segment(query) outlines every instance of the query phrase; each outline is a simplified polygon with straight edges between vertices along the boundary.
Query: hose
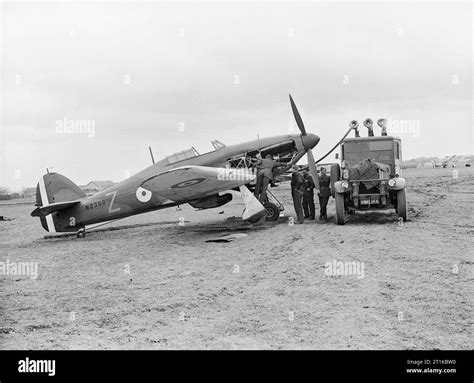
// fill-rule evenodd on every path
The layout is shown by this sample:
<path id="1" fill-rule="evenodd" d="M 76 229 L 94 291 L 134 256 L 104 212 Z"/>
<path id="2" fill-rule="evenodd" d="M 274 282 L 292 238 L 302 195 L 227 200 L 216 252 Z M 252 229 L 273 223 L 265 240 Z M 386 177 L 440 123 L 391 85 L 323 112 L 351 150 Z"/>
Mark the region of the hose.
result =
<path id="1" fill-rule="evenodd" d="M 335 150 L 348 135 L 353 128 L 351 127 L 332 149 L 322 157 L 318 159 L 315 163 L 316 164 L 320 162 L 324 159 Z"/>
<path id="2" fill-rule="evenodd" d="M 330 154 L 340 145 L 342 141 L 346 138 L 353 128 L 351 126 L 345 134 L 337 143 L 333 148 L 322 157 L 315 161 L 315 164 L 317 164 L 327 157 Z M 305 167 L 300 170 L 305 170 L 309 168 L 308 166 Z"/>

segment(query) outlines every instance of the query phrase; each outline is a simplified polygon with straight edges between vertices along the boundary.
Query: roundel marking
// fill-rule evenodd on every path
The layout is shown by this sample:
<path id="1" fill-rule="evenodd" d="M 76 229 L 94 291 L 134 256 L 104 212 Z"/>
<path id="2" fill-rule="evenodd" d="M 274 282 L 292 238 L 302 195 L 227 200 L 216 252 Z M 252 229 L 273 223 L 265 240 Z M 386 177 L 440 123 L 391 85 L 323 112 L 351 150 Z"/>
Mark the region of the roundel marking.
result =
<path id="1" fill-rule="evenodd" d="M 196 179 L 192 179 L 182 182 L 172 185 L 171 188 L 183 188 L 193 186 L 202 182 L 206 180 L 205 178 L 194 178 Z"/>
<path id="2" fill-rule="evenodd" d="M 136 196 L 139 201 L 144 203 L 150 201 L 152 196 L 152 192 L 148 190 L 141 187 L 139 187 L 136 192 Z"/>

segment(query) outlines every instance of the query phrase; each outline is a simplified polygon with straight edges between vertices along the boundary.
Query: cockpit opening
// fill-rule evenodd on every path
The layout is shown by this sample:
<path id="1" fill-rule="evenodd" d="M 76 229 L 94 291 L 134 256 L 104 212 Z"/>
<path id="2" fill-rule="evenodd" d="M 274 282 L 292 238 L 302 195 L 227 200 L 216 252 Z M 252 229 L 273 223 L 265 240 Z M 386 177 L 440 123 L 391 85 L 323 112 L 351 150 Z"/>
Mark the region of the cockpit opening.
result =
<path id="1" fill-rule="evenodd" d="M 190 147 L 192 148 L 185 150 L 173 153 L 165 158 L 167 159 L 169 164 L 172 164 L 180 161 L 199 156 L 200 155 L 194 147 Z"/>
<path id="2" fill-rule="evenodd" d="M 173 154 L 167 156 L 166 158 L 168 162 L 168 164 L 172 164 L 188 159 L 200 156 L 201 155 L 194 147 L 190 147 L 192 148 L 185 150 L 173 153 Z M 212 152 L 220 150 L 224 148 L 225 148 L 225 144 L 217 140 L 212 140 L 211 142 L 214 150 Z"/>

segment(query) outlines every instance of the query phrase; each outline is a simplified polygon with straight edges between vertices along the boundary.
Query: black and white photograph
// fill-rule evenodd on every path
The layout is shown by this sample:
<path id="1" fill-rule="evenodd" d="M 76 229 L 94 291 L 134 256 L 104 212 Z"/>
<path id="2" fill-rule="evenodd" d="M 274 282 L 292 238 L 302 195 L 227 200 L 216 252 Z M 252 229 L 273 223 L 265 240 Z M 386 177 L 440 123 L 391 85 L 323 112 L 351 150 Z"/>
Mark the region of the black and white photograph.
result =
<path id="1" fill-rule="evenodd" d="M 0 239 L 0 349 L 4 351 L 229 350 L 471 351 L 473 347 L 474 180 L 473 97 L 473 2 L 431 1 L 105 1 L 87 1 L 5 1 L 1 2 Z M 404 358 L 403 376 L 441 376 L 449 382 L 456 378 L 456 360 L 443 358 L 420 362 Z M 55 361 L 37 362 L 31 357 L 14 362 L 19 375 L 55 376 Z"/>

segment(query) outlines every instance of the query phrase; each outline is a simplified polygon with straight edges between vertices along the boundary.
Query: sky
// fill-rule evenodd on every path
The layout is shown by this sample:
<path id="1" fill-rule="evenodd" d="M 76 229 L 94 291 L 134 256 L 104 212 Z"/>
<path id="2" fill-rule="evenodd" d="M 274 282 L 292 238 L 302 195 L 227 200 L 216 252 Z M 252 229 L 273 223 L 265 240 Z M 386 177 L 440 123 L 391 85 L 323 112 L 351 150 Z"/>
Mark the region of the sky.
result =
<path id="1" fill-rule="evenodd" d="M 60 173 L 81 185 L 93 180 L 121 180 L 151 164 L 147 146 L 152 146 L 155 159 L 194 146 L 200 152 L 210 151 L 212 138 L 230 145 L 263 137 L 297 132 L 288 98 L 292 93 L 308 131 L 322 138 L 313 153 L 316 158 L 326 153 L 346 131 L 350 120 L 387 118 L 392 134 L 402 138 L 403 159 L 473 153 L 472 42 L 472 3 L 467 3 L 281 2 L 233 3 L 197 2 L 131 2 L 1 3 L 1 69 L 0 184 L 14 190 L 34 186 L 47 168 Z"/>

